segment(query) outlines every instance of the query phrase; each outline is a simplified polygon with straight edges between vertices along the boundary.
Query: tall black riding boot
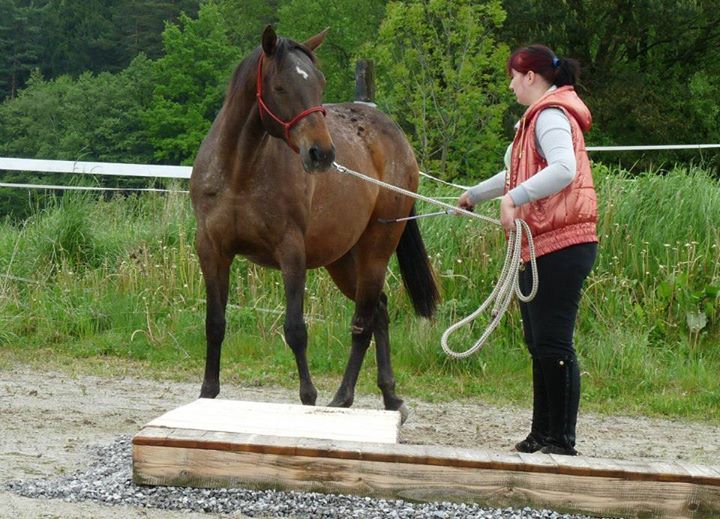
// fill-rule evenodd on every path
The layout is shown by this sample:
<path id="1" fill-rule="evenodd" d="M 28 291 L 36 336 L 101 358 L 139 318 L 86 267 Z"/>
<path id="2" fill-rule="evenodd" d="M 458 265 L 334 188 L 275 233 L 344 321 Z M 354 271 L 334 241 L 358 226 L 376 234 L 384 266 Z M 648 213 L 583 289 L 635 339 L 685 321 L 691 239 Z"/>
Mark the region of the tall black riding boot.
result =
<path id="1" fill-rule="evenodd" d="M 546 388 L 543 378 L 542 367 L 538 359 L 533 358 L 532 362 L 533 380 L 533 411 L 531 431 L 527 438 L 516 444 L 515 449 L 520 452 L 530 453 L 537 452 L 545 446 L 549 428 L 549 413 Z"/>
<path id="2" fill-rule="evenodd" d="M 576 426 L 580 395 L 580 375 L 576 356 L 575 357 L 540 359 L 547 393 L 549 412 L 549 432 L 546 442 L 546 446 L 541 449 L 542 453 L 551 454 L 578 455 L 574 448 L 576 436 Z"/>

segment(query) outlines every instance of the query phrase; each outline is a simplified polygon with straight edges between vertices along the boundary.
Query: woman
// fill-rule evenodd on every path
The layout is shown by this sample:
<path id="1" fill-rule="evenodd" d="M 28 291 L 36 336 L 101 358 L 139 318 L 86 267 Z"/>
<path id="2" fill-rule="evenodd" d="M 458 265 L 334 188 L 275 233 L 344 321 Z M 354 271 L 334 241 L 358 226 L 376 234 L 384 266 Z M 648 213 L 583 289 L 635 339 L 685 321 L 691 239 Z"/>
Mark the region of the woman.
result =
<path id="1" fill-rule="evenodd" d="M 522 219 L 529 225 L 534 239 L 540 283 L 536 297 L 530 303 L 520 303 L 525 341 L 532 357 L 533 373 L 533 413 L 531 430 L 527 437 L 515 445 L 517 451 L 575 455 L 575 433 L 580 394 L 580 374 L 573 342 L 573 334 L 582 286 L 595 260 L 597 249 L 596 218 L 596 197 L 583 135 L 591 127 L 591 113 L 574 91 L 580 68 L 575 60 L 559 58 L 545 46 L 535 45 L 516 50 L 509 59 L 510 89 L 514 92 L 519 103 L 528 107 L 517 126 L 514 140 L 505 156 L 506 170 L 468 190 L 458 200 L 458 207 L 472 209 L 478 202 L 501 196 L 500 213 L 501 222 L 507 233 L 513 229 L 515 219 Z M 520 271 L 520 286 L 526 294 L 532 281 L 529 267 Z M 523 249 L 523 262 L 530 260 L 526 245 Z"/>

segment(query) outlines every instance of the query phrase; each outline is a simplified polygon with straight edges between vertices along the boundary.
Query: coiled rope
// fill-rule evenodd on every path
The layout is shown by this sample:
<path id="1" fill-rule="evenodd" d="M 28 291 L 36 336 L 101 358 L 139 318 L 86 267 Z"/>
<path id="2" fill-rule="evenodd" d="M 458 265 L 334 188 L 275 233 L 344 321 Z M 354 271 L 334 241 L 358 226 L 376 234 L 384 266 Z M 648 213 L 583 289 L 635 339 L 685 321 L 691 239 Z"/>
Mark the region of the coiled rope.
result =
<path id="1" fill-rule="evenodd" d="M 476 311 L 449 327 L 442 335 L 441 344 L 445 353 L 454 358 L 465 358 L 480 349 L 498 325 L 507 310 L 514 293 L 522 302 L 527 302 L 533 299 L 536 295 L 539 283 L 534 244 L 530 229 L 524 221 L 517 219 L 515 223 L 515 229 L 510 233 L 505 261 L 498 281 L 490 295 L 480 306 Z M 392 191 L 421 201 L 441 207 L 456 214 L 460 214 L 485 221 L 500 226 L 501 222 L 496 219 L 472 212 L 373 178 L 334 162 L 335 169 L 342 174 L 347 174 Z M 477 342 L 464 352 L 457 352 L 451 349 L 447 344 L 449 336 L 460 328 L 470 323 L 486 310 L 490 303 L 494 303 L 491 314 L 492 319 L 485 331 Z M 529 246 L 532 280 L 532 286 L 529 294 L 523 295 L 519 285 L 519 274 L 522 263 L 521 256 L 521 250 L 523 234 L 525 234 Z"/>
<path id="2" fill-rule="evenodd" d="M 536 295 L 539 283 L 534 245 L 531 232 L 526 222 L 516 218 L 515 223 L 515 229 L 510 233 L 505 260 L 499 279 L 490 295 L 480 306 L 476 311 L 446 329 L 441 338 L 441 344 L 445 353 L 454 358 L 466 358 L 482 347 L 492 332 L 496 329 L 505 313 L 512 299 L 513 294 L 516 294 L 519 300 L 525 302 L 531 301 Z M 448 337 L 460 328 L 470 323 L 483 313 L 489 305 L 494 302 L 491 314 L 491 320 L 485 331 L 475 344 L 464 352 L 456 352 L 448 346 Z M 521 248 L 523 233 L 524 232 L 528 241 L 530 256 L 532 283 L 531 292 L 527 295 L 522 294 L 519 284 L 519 274 L 521 267 Z"/>

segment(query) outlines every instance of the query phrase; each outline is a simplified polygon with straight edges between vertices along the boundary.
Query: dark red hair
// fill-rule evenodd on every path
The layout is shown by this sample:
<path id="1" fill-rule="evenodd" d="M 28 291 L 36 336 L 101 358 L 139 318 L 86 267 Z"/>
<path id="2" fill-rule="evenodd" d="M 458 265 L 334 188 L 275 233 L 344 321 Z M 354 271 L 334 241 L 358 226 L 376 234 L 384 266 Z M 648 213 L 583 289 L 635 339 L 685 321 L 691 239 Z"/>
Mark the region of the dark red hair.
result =
<path id="1" fill-rule="evenodd" d="M 507 68 L 509 75 L 513 69 L 523 74 L 525 74 L 530 71 L 540 75 L 550 83 L 559 87 L 567 85 L 575 86 L 579 77 L 579 63 L 573 59 L 558 58 L 552 50 L 543 45 L 532 45 L 530 46 L 521 48 L 512 53 L 508 61 Z"/>

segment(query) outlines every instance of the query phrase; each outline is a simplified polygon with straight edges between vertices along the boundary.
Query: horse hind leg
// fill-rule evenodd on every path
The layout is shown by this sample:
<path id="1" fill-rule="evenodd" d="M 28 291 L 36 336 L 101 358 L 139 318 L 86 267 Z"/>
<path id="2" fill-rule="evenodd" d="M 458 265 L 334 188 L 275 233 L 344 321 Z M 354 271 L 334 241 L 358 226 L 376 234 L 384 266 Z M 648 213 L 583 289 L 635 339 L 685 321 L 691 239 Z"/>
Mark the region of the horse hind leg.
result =
<path id="1" fill-rule="evenodd" d="M 356 310 L 351 323 L 352 346 L 341 384 L 332 400 L 328 405 L 331 407 L 349 407 L 353 404 L 355 389 L 359 373 L 361 367 L 372 337 L 374 313 L 371 305 L 356 305 Z"/>
<path id="2" fill-rule="evenodd" d="M 389 319 L 387 307 L 387 296 L 382 292 L 375 313 L 373 334 L 375 339 L 376 357 L 378 373 L 377 384 L 382 393 L 385 407 L 388 410 L 398 410 L 401 415 L 401 423 L 405 422 L 409 415 L 409 410 L 405 403 L 395 394 L 395 380 L 391 362 L 391 357 L 389 339 Z"/>
<path id="3" fill-rule="evenodd" d="M 376 309 L 382 289 L 386 264 L 376 261 L 364 265 L 348 254 L 343 261 L 328 268 L 334 280 L 345 294 L 355 300 L 355 311 L 351 324 L 352 346 L 341 384 L 329 406 L 340 407 L 348 407 L 352 405 L 359 372 L 371 340 L 375 326 Z"/>

